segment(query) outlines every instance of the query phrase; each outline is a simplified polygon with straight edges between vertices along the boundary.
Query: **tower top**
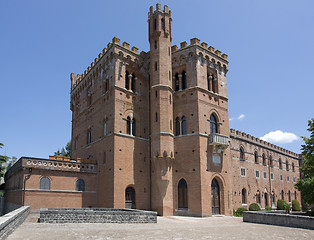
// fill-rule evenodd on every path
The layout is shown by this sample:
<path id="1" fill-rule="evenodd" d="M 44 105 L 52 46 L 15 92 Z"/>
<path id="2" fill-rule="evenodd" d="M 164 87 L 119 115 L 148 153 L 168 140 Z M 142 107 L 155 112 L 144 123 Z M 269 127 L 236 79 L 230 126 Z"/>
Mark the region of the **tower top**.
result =
<path id="1" fill-rule="evenodd" d="M 151 5 L 150 10 L 148 14 L 148 18 L 149 18 L 157 13 L 168 14 L 171 19 L 171 11 L 169 11 L 169 9 L 167 5 L 164 5 L 164 9 L 162 11 L 161 5 L 162 4 L 158 3 L 156 5 L 156 10 L 155 10 L 153 5 L 152 7 Z"/>

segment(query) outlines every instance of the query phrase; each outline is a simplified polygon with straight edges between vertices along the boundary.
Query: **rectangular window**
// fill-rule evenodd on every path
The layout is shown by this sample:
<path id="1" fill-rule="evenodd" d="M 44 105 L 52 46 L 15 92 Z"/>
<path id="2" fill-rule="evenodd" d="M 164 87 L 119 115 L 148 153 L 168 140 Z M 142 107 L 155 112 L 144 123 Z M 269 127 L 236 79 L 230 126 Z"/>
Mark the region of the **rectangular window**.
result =
<path id="1" fill-rule="evenodd" d="M 241 176 L 244 177 L 246 176 L 246 169 L 245 168 L 241 168 Z"/>
<path id="2" fill-rule="evenodd" d="M 273 173 L 270 173 L 271 180 L 274 180 L 274 176 Z"/>
<path id="3" fill-rule="evenodd" d="M 283 181 L 283 175 L 280 175 L 280 181 Z"/>
<path id="4" fill-rule="evenodd" d="M 155 71 L 157 71 L 157 62 L 155 62 Z"/>
<path id="5" fill-rule="evenodd" d="M 256 178 L 259 178 L 259 171 L 256 171 Z"/>
<path id="6" fill-rule="evenodd" d="M 293 182 L 296 183 L 296 179 L 297 178 L 293 177 Z"/>
<path id="7" fill-rule="evenodd" d="M 287 176 L 287 182 L 290 182 L 290 178 L 291 177 Z"/>
<path id="8" fill-rule="evenodd" d="M 106 165 L 106 152 L 104 152 L 103 159 L 103 165 Z"/>
<path id="9" fill-rule="evenodd" d="M 267 177 L 267 173 L 265 172 L 262 174 L 264 175 L 264 179 L 268 178 Z"/>

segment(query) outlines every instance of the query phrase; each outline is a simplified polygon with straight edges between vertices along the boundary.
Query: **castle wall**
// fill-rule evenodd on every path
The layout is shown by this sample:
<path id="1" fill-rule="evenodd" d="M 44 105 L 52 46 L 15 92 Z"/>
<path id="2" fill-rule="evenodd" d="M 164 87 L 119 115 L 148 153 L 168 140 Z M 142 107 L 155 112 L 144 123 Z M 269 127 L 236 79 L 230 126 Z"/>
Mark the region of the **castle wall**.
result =
<path id="1" fill-rule="evenodd" d="M 269 143 L 263 141 L 245 133 L 236 132 L 231 128 L 231 141 L 230 145 L 231 151 L 232 173 L 232 182 L 237 183 L 233 185 L 233 191 L 232 195 L 233 203 L 233 208 L 236 209 L 239 207 L 248 207 L 251 203 L 255 203 L 258 201 L 257 196 L 260 192 L 260 204 L 263 209 L 266 205 L 275 207 L 278 199 L 283 199 L 281 194 L 283 190 L 284 195 L 283 197 L 285 201 L 289 202 L 296 198 L 300 203 L 301 199 L 300 192 L 294 188 L 294 185 L 300 177 L 299 162 L 299 156 L 293 153 Z M 242 203 L 242 188 L 246 189 L 246 203 Z M 244 151 L 244 159 L 240 159 L 240 147 L 242 147 Z M 245 176 L 241 176 L 241 168 L 245 169 Z M 272 194 L 274 197 L 274 204 L 272 204 L 271 199 Z M 263 154 L 265 154 L 265 165 L 263 162 Z M 255 161 L 255 151 L 257 154 L 257 161 Z M 279 160 L 280 158 L 282 162 L 280 169 Z M 256 171 L 259 171 L 259 177 L 256 176 Z M 286 165 L 286 161 L 288 161 L 288 171 Z M 290 192 L 290 201 L 289 200 L 289 190 Z M 274 176 L 272 180 L 271 174 Z M 295 167 L 292 169 L 292 164 Z M 272 165 L 270 159 L 272 159 Z"/>

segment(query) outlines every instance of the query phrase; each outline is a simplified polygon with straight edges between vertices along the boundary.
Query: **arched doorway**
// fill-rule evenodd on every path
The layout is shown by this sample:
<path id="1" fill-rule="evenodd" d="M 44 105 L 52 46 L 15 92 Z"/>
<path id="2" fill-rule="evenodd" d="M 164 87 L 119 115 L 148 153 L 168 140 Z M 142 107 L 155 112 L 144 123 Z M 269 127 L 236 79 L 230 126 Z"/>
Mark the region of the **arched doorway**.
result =
<path id="1" fill-rule="evenodd" d="M 268 193 L 266 193 L 264 194 L 265 202 L 265 207 L 268 206 L 269 206 L 268 203 Z"/>
<path id="2" fill-rule="evenodd" d="M 125 193 L 125 208 L 135 209 L 136 208 L 135 201 L 135 192 L 134 188 L 130 187 L 127 187 Z"/>
<path id="3" fill-rule="evenodd" d="M 211 189 L 212 207 L 212 215 L 215 215 L 220 214 L 220 192 L 219 185 L 216 179 L 213 179 L 211 185 Z"/>
<path id="4" fill-rule="evenodd" d="M 178 208 L 181 209 L 187 209 L 188 207 L 187 189 L 187 185 L 186 181 L 183 178 L 179 181 L 178 188 Z"/>

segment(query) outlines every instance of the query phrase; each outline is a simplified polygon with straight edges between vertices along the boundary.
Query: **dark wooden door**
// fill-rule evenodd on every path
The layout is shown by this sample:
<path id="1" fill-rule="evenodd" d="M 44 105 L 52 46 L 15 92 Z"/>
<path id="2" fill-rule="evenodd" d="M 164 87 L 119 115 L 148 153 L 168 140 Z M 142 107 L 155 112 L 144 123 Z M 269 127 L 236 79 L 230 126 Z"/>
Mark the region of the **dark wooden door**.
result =
<path id="1" fill-rule="evenodd" d="M 212 206 L 212 215 L 215 215 L 220 214 L 220 194 L 219 185 L 216 179 L 213 179 L 211 186 L 211 190 Z"/>
<path id="2" fill-rule="evenodd" d="M 128 187 L 126 190 L 125 195 L 125 208 L 129 208 L 134 209 L 136 208 L 135 203 L 135 191 L 132 187 Z"/>

